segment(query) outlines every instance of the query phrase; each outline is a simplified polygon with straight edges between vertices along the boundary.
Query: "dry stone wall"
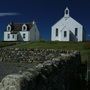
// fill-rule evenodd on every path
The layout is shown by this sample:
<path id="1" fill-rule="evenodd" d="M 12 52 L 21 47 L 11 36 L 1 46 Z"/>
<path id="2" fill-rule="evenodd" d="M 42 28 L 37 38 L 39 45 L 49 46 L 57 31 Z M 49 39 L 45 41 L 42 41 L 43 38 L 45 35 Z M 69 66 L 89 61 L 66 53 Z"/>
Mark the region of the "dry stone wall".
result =
<path id="1" fill-rule="evenodd" d="M 0 61 L 7 62 L 28 62 L 39 61 L 37 62 L 41 61 L 42 62 L 48 60 L 53 60 L 51 59 L 59 57 L 64 53 L 65 54 L 66 53 L 71 54 L 69 53 L 73 53 L 73 51 L 65 51 L 61 50 L 47 49 L 25 49 L 27 48 L 24 49 L 20 48 L 22 49 L 18 48 L 0 48 Z"/>
<path id="2" fill-rule="evenodd" d="M 18 74 L 7 75 L 5 78 L 3 78 L 0 84 L 0 90 L 80 90 L 81 73 L 80 70 L 81 60 L 80 53 L 79 53 L 75 51 L 75 52 L 73 51 L 69 52 L 57 50 L 48 50 L 42 49 L 44 50 L 39 50 L 33 49 L 35 50 L 29 50 L 25 52 L 30 52 L 30 55 L 33 51 L 34 53 L 32 54 L 39 56 L 40 61 L 44 60 L 43 62 L 39 64 L 32 68 L 28 68 L 26 71 L 22 72 L 21 72 Z M 18 49 L 18 54 L 20 52 Z M 17 50 L 15 51 L 13 52 L 17 52 Z M 40 56 L 41 54 L 42 56 L 41 58 Z M 27 56 L 29 57 L 28 54 Z M 12 49 L 11 51 L 13 51 Z M 38 54 L 40 55 L 37 55 Z M 27 57 L 26 58 L 27 60 Z"/>

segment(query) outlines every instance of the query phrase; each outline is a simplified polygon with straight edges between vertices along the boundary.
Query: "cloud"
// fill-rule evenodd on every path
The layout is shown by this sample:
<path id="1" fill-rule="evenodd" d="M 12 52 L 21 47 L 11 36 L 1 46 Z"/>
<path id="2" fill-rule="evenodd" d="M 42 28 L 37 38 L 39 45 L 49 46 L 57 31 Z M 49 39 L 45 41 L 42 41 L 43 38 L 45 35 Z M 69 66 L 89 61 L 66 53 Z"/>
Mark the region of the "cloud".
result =
<path id="1" fill-rule="evenodd" d="M 10 16 L 21 15 L 18 13 L 0 13 L 0 17 L 6 16 Z"/>

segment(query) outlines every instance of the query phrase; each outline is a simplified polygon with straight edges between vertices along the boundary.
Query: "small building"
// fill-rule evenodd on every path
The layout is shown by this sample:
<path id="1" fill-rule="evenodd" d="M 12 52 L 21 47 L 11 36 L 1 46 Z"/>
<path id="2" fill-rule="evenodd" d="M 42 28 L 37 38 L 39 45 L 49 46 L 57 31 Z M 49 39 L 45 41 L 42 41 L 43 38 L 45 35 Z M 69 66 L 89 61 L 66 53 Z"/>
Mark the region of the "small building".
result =
<path id="1" fill-rule="evenodd" d="M 5 32 L 4 30 L 4 41 L 34 41 L 39 40 L 39 31 L 35 22 L 34 21 L 30 23 L 23 23 L 25 24 L 19 23 L 13 23 L 13 22 L 7 25 L 6 30 Z"/>
<path id="2" fill-rule="evenodd" d="M 67 7 L 64 12 L 64 17 L 61 19 L 56 23 L 52 26 L 51 33 L 51 41 L 83 41 L 84 39 L 84 30 L 82 25 L 71 17 L 70 14 L 69 10 Z"/>

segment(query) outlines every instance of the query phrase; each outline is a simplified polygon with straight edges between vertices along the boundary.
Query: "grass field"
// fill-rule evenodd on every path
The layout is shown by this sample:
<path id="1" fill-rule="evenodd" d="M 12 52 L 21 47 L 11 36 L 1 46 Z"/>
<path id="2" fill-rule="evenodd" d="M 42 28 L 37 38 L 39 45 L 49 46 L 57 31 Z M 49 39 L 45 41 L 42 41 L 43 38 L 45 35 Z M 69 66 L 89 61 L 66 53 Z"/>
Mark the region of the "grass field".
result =
<path id="1" fill-rule="evenodd" d="M 69 50 L 76 50 L 80 51 L 83 63 L 84 61 L 88 61 L 88 64 L 90 62 L 89 58 L 90 60 L 90 42 L 62 42 L 54 41 L 56 42 L 44 41 L 38 41 L 36 42 L 2 42 L 0 43 L 0 47 L 7 48 L 11 47 L 18 48 L 35 48 L 44 49 L 42 48 L 47 49 L 54 49 Z"/>

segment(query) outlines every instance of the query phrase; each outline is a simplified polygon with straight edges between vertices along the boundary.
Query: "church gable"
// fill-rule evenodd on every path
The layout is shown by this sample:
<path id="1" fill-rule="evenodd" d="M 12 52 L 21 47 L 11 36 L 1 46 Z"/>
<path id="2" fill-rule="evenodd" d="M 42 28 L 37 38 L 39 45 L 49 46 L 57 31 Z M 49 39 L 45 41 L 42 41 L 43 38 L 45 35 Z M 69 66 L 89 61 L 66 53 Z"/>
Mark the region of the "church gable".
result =
<path id="1" fill-rule="evenodd" d="M 64 12 L 64 17 L 62 18 L 51 27 L 61 27 L 62 28 L 69 25 L 71 26 L 72 25 L 82 26 L 82 25 L 70 16 L 69 12 L 70 12 L 68 8 L 66 8 Z"/>
<path id="2" fill-rule="evenodd" d="M 57 27 L 55 26 L 59 27 L 57 26 L 62 26 L 66 23 L 65 22 L 64 18 L 61 19 L 52 26 L 53 27 Z"/>

